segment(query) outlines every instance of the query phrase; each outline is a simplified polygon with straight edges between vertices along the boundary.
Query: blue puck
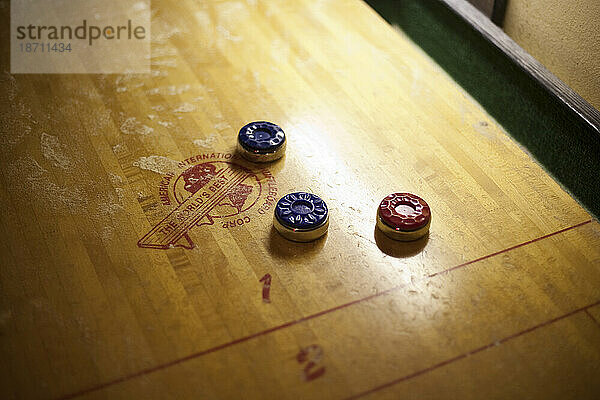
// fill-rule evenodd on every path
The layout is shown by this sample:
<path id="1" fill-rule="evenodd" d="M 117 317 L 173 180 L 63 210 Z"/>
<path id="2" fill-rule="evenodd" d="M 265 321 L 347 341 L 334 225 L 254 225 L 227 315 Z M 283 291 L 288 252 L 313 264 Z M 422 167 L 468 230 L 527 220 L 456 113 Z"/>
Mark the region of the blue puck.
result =
<path id="1" fill-rule="evenodd" d="M 273 222 L 275 229 L 285 238 L 293 241 L 302 242 L 307 242 L 315 240 L 323 236 L 327 232 L 329 224 L 328 209 L 326 204 L 319 196 L 309 193 L 303 192 L 289 193 L 283 197 L 277 202 L 274 213 Z"/>
<path id="2" fill-rule="evenodd" d="M 297 192 L 288 194 L 281 198 L 278 202 L 275 209 L 275 216 L 283 226 L 291 229 L 300 230 L 312 230 L 321 226 L 327 220 L 328 214 L 327 204 L 318 196 L 310 193 L 302 192 Z"/>
<path id="3" fill-rule="evenodd" d="M 272 161 L 284 155 L 286 138 L 283 130 L 278 125 L 264 121 L 256 121 L 243 126 L 240 130 L 238 136 L 238 148 L 244 156 L 252 161 Z"/>

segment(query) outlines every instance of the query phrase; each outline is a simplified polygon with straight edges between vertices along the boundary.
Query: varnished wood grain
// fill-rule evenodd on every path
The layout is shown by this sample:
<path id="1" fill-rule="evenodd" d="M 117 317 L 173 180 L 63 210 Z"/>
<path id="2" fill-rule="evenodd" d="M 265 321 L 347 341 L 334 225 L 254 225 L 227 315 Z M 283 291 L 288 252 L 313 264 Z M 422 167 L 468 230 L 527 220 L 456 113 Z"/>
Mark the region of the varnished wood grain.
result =
<path id="1" fill-rule="evenodd" d="M 600 330 L 581 312 L 550 325 L 541 327 L 504 343 L 492 346 L 483 351 L 468 355 L 450 364 L 409 380 L 390 386 L 364 397 L 364 399 L 396 399 L 400 397 L 418 397 L 424 399 L 435 399 L 440 397 L 440 393 L 450 393 L 450 398 L 481 398 L 502 399 L 526 395 L 531 398 L 546 398 L 550 392 L 552 398 L 593 398 L 598 394 L 597 376 L 598 354 L 597 350 L 600 338 Z M 575 357 L 578 361 L 578 368 L 564 368 L 565 363 L 570 364 Z M 485 371 L 485 373 L 471 374 L 475 370 Z M 527 354 L 527 362 L 523 363 L 523 354 Z"/>
<path id="2" fill-rule="evenodd" d="M 345 398 L 359 395 L 392 396 L 477 398 L 527 392 L 533 397 L 556 398 L 561 393 L 543 382 L 558 376 L 562 365 L 577 373 L 552 381 L 572 386 L 581 399 L 598 391 L 599 329 L 592 319 L 600 300 L 600 226 L 420 50 L 359 1 L 238 2 L 153 2 L 153 75 L 2 75 L 4 127 L 2 142 L 0 310 L 1 398 Z M 331 222 L 327 237 L 310 244 L 287 242 L 272 229 L 272 213 L 259 214 L 257 205 L 240 214 L 251 220 L 241 226 L 223 228 L 229 217 L 189 230 L 196 248 L 160 250 L 137 247 L 138 240 L 177 206 L 162 204 L 158 186 L 167 172 L 183 173 L 177 163 L 199 154 L 233 154 L 238 127 L 258 118 L 279 123 L 289 136 L 286 157 L 267 167 L 277 183 L 277 197 L 294 190 L 311 190 L 329 203 Z M 434 212 L 430 237 L 415 243 L 394 243 L 375 231 L 375 208 L 384 195 L 403 189 L 425 197 Z M 271 274 L 270 302 L 264 302 L 262 276 Z M 496 391 L 501 376 L 517 376 L 519 382 Z M 261 168 L 235 160 L 256 172 Z M 552 363 L 545 376 L 538 369 Z"/>

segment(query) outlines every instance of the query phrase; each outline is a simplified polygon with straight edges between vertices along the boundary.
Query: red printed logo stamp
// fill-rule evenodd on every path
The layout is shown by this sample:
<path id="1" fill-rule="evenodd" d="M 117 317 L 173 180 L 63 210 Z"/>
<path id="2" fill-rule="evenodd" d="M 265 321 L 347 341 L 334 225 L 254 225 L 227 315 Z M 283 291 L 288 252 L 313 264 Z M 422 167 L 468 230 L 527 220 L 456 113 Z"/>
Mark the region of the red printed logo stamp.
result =
<path id="1" fill-rule="evenodd" d="M 237 155 L 216 153 L 196 155 L 179 163 L 180 171 L 164 176 L 159 186 L 159 196 L 163 205 L 177 205 L 163 220 L 138 241 L 138 246 L 143 248 L 166 249 L 176 247 L 193 248 L 194 244 L 189 235 L 190 230 L 196 227 L 219 224 L 223 228 L 234 228 L 251 222 L 253 213 L 263 215 L 273 207 L 276 201 L 277 189 L 275 178 L 267 168 L 254 170 L 244 165 Z"/>

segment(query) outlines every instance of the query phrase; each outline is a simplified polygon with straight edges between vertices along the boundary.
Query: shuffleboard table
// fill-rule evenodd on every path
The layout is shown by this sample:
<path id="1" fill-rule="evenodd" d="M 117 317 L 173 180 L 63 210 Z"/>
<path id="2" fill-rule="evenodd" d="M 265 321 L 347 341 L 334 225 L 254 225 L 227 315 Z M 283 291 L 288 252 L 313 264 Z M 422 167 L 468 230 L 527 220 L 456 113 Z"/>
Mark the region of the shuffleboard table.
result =
<path id="1" fill-rule="evenodd" d="M 418 43 L 414 19 L 395 28 L 366 3 L 358 0 L 227 1 L 153 0 L 152 5 L 152 74 L 62 75 L 9 74 L 7 41 L 2 40 L 0 184 L 0 397 L 47 399 L 443 399 L 593 399 L 600 394 L 600 223 L 537 160 L 541 150 L 522 147 L 509 127 L 520 126 L 514 114 L 506 123 L 496 110 L 484 108 L 485 93 L 467 92 L 468 76 L 456 77 L 426 49 L 434 42 Z M 273 229 L 273 207 L 278 198 L 296 190 L 318 194 L 329 206 L 330 225 L 327 235 L 309 244 L 286 240 Z M 380 199 L 393 192 L 412 192 L 425 199 L 433 211 L 429 236 L 413 242 L 394 242 L 375 228 L 375 216 Z M 249 163 L 235 151 L 238 129 L 257 119 L 279 124 L 287 135 L 287 154 L 276 162 L 261 164 Z M 206 193 L 206 207 L 187 207 L 191 201 Z M 224 173 L 224 182 L 203 181 L 208 173 Z M 1 7 L 2 21 L 8 21 L 8 6 Z M 444 30 L 431 24 L 429 33 Z"/>

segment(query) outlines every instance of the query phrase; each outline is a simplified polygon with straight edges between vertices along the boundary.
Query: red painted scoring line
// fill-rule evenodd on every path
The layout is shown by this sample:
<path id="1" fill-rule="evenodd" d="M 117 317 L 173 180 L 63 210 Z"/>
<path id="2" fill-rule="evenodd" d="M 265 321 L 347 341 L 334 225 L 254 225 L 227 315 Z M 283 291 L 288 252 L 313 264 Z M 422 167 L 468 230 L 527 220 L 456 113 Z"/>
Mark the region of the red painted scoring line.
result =
<path id="1" fill-rule="evenodd" d="M 600 327 L 600 321 L 598 321 L 586 308 L 585 312 L 594 323 L 599 327 Z"/>
<path id="2" fill-rule="evenodd" d="M 423 369 L 385 383 L 360 393 L 350 396 L 344 400 L 351 400 L 360 398 L 387 388 L 435 370 L 465 358 L 476 354 L 521 336 L 559 321 L 583 311 L 589 315 L 587 310 L 590 308 L 600 304 L 600 300 L 588 305 L 574 310 L 558 317 L 543 322 L 539 324 L 511 335 L 504 338 L 459 355 Z"/>
<path id="3" fill-rule="evenodd" d="M 434 277 L 438 275 L 445 274 L 452 271 L 483 260 L 496 256 L 521 247 L 531 244 L 556 235 L 573 229 L 587 224 L 592 222 L 592 220 L 588 220 L 580 223 L 560 230 L 525 242 L 521 243 L 505 249 L 501 250 L 462 264 L 449 268 L 445 270 L 428 275 L 428 279 Z"/>
<path id="4" fill-rule="evenodd" d="M 149 368 L 109 381 L 68 394 L 57 398 L 59 400 L 65 400 L 74 398 L 112 386 L 130 380 L 162 370 L 181 363 L 242 343 L 303 322 L 317 318 L 323 315 L 343 309 L 353 305 L 379 297 L 406 287 L 406 285 L 402 284 L 350 302 L 346 303 L 273 327 L 205 350 L 197 352 L 181 358 Z M 527 241 L 505 249 L 447 269 L 429 275 L 424 278 L 429 278 L 450 272 L 498 255 L 565 232 L 574 229 L 592 222 L 591 219 L 580 223 L 543 236 Z M 467 354 L 443 362 L 430 368 L 435 369 L 467 356 Z M 408 378 L 419 375 L 426 372 L 411 374 Z M 572 313 L 574 313 L 582 310 L 577 310 Z"/>

